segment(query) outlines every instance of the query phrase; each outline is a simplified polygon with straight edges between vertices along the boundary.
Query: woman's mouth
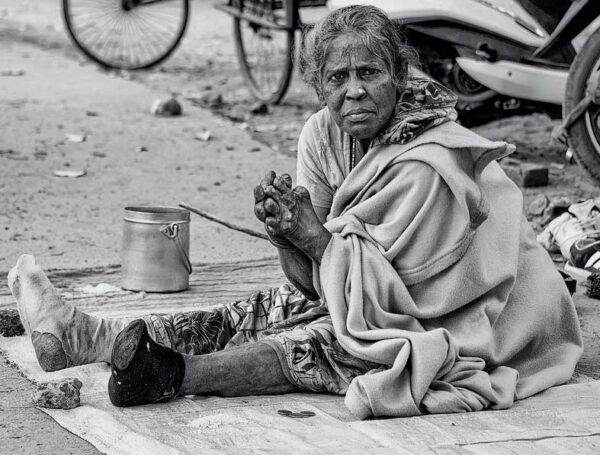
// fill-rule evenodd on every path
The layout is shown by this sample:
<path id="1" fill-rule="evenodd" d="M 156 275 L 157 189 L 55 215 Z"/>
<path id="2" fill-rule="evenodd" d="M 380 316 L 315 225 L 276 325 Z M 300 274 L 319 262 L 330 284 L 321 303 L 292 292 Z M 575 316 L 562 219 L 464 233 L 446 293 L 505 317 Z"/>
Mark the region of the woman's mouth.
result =
<path id="1" fill-rule="evenodd" d="M 366 120 L 368 117 L 372 115 L 372 113 L 368 111 L 361 110 L 359 111 L 352 111 L 348 112 L 345 116 L 345 118 L 353 122 L 358 122 Z"/>

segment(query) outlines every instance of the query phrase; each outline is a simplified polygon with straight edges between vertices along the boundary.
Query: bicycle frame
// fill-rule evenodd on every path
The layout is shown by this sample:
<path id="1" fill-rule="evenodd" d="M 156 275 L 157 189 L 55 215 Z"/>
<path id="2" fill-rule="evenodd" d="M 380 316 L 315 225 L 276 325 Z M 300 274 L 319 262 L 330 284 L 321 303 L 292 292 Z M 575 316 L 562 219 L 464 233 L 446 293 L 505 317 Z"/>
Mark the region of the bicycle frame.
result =
<path id="1" fill-rule="evenodd" d="M 132 9 L 140 6 L 144 6 L 157 3 L 169 1 L 171 0 L 122 0 L 121 4 L 124 11 L 129 11 Z"/>
<path id="2" fill-rule="evenodd" d="M 218 4 L 214 7 L 236 18 L 246 20 L 252 23 L 266 27 L 281 30 L 294 30 L 298 28 L 300 23 L 298 9 L 299 0 L 229 0 L 228 4 Z M 284 10 L 284 15 L 276 15 L 275 10 Z M 283 6 L 285 2 L 285 9 Z"/>

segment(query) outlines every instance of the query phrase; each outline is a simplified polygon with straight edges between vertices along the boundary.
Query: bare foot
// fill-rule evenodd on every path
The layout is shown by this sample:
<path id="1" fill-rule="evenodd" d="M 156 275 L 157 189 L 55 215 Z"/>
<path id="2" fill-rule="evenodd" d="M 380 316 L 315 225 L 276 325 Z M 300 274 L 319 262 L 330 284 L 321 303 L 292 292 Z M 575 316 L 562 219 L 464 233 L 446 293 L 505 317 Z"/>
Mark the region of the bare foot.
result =
<path id="1" fill-rule="evenodd" d="M 126 321 L 98 319 L 81 312 L 71 305 L 64 303 L 60 295 L 37 264 L 34 257 L 30 255 L 22 255 L 8 275 L 8 284 L 17 303 L 19 314 L 26 331 L 30 334 L 39 364 L 46 371 L 54 371 L 73 366 L 102 361 L 110 362 L 110 353 L 117 334 L 126 325 Z"/>

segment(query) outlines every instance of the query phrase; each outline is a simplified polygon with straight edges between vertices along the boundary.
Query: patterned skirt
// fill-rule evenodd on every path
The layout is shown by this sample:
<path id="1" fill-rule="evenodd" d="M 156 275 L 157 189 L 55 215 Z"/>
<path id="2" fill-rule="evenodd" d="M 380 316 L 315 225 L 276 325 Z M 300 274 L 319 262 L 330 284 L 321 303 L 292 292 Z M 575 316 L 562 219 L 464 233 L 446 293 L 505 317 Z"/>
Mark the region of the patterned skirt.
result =
<path id="1" fill-rule="evenodd" d="M 316 392 L 327 392 L 345 394 L 353 378 L 382 366 L 352 356 L 343 349 L 336 338 L 327 308 L 323 303 L 310 301 L 290 285 L 284 285 L 280 287 L 257 292 L 248 299 L 216 307 L 207 311 L 200 311 L 162 315 L 155 314 L 144 317 L 151 336 L 158 343 L 185 354 L 198 355 L 219 351 L 251 342 L 264 341 L 275 349 L 285 375 L 290 382 L 300 388 Z"/>

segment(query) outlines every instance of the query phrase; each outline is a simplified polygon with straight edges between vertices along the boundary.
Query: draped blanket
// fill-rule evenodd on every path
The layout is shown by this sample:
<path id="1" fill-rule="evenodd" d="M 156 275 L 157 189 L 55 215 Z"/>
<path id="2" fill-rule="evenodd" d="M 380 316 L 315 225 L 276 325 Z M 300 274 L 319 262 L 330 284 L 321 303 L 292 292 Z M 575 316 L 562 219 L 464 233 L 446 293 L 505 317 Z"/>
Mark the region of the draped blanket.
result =
<path id="1" fill-rule="evenodd" d="M 452 122 L 435 126 L 406 143 L 378 142 L 337 190 L 326 226 L 333 235 L 319 266 L 315 266 L 315 287 L 328 306 L 339 342 L 351 355 L 383 365 L 353 380 L 346 395 L 346 404 L 357 417 L 398 416 L 508 408 L 516 400 L 569 380 L 582 350 L 578 321 L 569 293 L 546 252 L 538 244 L 522 213 L 522 197 L 518 188 L 505 175 L 495 160 L 515 149 L 505 143 L 488 141 Z"/>

